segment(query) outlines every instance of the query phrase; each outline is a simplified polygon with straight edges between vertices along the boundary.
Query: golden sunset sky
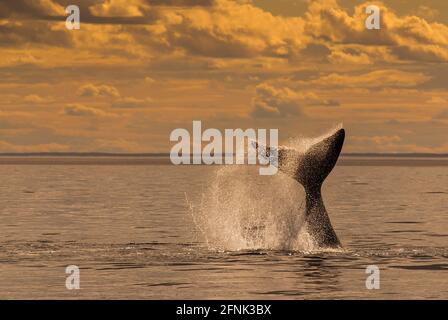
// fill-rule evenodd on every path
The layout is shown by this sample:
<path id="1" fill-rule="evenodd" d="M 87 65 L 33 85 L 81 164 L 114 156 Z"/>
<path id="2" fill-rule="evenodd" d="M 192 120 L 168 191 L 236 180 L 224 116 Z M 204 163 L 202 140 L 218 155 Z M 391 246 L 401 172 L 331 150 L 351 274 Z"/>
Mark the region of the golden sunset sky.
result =
<path id="1" fill-rule="evenodd" d="M 0 0 L 0 152 L 91 152 L 170 152 L 169 133 L 176 128 L 191 128 L 193 120 L 202 120 L 205 128 L 278 128 L 281 140 L 296 136 L 321 134 L 341 122 L 347 130 L 345 152 L 448 152 L 448 1 L 424 0 L 359 1 L 345 0 L 304 1 L 296 0 Z M 381 9 L 381 30 L 365 29 L 365 7 L 376 3 Z M 68 30 L 65 26 L 65 6 L 77 4 L 81 11 L 81 30 Z"/>

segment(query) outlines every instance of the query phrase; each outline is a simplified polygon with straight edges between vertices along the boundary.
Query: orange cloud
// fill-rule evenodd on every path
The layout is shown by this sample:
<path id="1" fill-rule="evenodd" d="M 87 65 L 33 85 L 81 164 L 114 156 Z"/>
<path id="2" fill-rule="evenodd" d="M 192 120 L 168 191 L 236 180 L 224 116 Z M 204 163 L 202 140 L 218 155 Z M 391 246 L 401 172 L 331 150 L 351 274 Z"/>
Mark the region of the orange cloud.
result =
<path id="1" fill-rule="evenodd" d="M 140 17 L 144 16 L 149 9 L 149 5 L 143 1 L 137 0 L 104 0 L 106 1 L 97 3 L 89 8 L 90 13 L 96 16 L 105 17 Z"/>
<path id="2" fill-rule="evenodd" d="M 85 105 L 75 104 L 68 104 L 64 109 L 64 114 L 70 116 L 84 117 L 87 116 L 104 116 L 108 115 L 107 113 L 99 109 L 83 106 Z"/>
<path id="3" fill-rule="evenodd" d="M 396 87 L 412 87 L 425 82 L 431 78 L 423 73 L 416 73 L 391 69 L 389 70 L 378 70 L 367 73 L 356 75 L 331 73 L 331 74 L 323 76 L 319 79 L 310 81 L 309 83 L 318 85 L 329 86 L 356 87 L 383 87 L 387 86 Z"/>
<path id="4" fill-rule="evenodd" d="M 96 97 L 100 96 L 107 97 L 119 97 L 120 95 L 119 91 L 113 86 L 103 85 L 98 85 L 90 84 L 90 83 L 80 87 L 77 92 L 79 96 L 88 97 Z"/>
<path id="5" fill-rule="evenodd" d="M 23 98 L 24 102 L 35 104 L 37 104 L 45 102 L 46 100 L 40 96 L 35 94 L 30 94 L 32 95 L 28 95 Z"/>
<path id="6" fill-rule="evenodd" d="M 365 29 L 364 22 L 366 18 L 365 8 L 369 3 L 356 6 L 352 17 L 334 1 L 312 1 L 306 14 L 306 32 L 314 38 L 327 40 L 332 43 L 353 44 L 361 44 L 367 46 L 386 46 L 398 59 L 409 60 L 438 61 L 448 61 L 448 26 L 438 23 L 429 23 L 424 19 L 414 16 L 399 17 L 382 3 L 377 3 L 381 11 L 381 29 L 373 31 Z"/>
<path id="7" fill-rule="evenodd" d="M 152 101 L 153 100 L 149 98 L 145 99 L 140 99 L 132 97 L 124 97 L 126 98 L 119 99 L 113 102 L 111 106 L 114 108 L 128 109 L 143 108 L 149 105 Z"/>
<path id="8" fill-rule="evenodd" d="M 294 92 L 287 88 L 276 88 L 268 84 L 261 84 L 256 87 L 256 96 L 253 98 L 252 103 L 253 107 L 252 116 L 256 118 L 272 118 L 292 116 L 297 116 L 301 115 L 300 107 L 297 101 L 298 97 Z"/>

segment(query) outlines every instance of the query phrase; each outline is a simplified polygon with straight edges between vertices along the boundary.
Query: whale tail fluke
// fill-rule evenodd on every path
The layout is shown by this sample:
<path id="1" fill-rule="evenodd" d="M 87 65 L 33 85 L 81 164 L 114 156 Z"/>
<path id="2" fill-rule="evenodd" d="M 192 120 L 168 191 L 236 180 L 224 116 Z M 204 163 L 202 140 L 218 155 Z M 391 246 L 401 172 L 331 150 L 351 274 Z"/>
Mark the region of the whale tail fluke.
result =
<path id="1" fill-rule="evenodd" d="M 330 136 L 314 144 L 307 149 L 304 154 L 298 156 L 298 161 L 294 178 L 303 185 L 306 189 L 310 189 L 320 187 L 326 178 L 335 166 L 341 152 L 345 136 L 345 129 L 340 129 Z M 280 163 L 282 157 L 280 155 Z M 280 171 L 281 169 L 281 162 L 280 164 Z"/>
<path id="2" fill-rule="evenodd" d="M 311 189 L 320 186 L 335 166 L 341 152 L 345 137 L 345 129 L 340 129 L 331 135 L 313 144 L 304 151 L 289 147 L 281 146 L 275 149 L 267 146 L 262 146 L 255 142 L 252 143 L 257 150 L 263 157 L 272 159 L 274 152 L 278 158 L 274 163 L 278 166 L 279 170 L 292 177 L 300 183 L 307 189 Z"/>
<path id="3" fill-rule="evenodd" d="M 276 164 L 280 171 L 290 176 L 300 183 L 304 187 L 306 194 L 306 207 L 305 211 L 307 223 L 307 230 L 313 237 L 319 247 L 340 247 L 340 243 L 332 226 L 321 196 L 321 186 L 326 178 L 335 166 L 341 152 L 345 137 L 345 130 L 341 128 L 329 136 L 324 138 L 313 144 L 304 150 L 298 150 L 293 148 L 280 146 L 276 149 L 256 144 L 254 145 L 257 149 L 258 153 L 267 158 L 275 154 L 278 158 Z"/>

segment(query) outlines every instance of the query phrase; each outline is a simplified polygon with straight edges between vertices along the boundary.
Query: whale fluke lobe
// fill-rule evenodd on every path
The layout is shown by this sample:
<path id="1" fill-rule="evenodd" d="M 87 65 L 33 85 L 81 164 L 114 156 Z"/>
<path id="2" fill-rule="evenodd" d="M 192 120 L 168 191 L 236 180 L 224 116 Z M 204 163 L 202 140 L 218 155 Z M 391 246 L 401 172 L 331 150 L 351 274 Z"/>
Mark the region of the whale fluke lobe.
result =
<path id="1" fill-rule="evenodd" d="M 344 129 L 339 129 L 337 132 L 321 141 L 316 143 L 309 147 L 303 155 L 298 155 L 297 158 L 299 161 L 294 178 L 304 186 L 306 190 L 310 190 L 314 188 L 320 188 L 323 182 L 335 166 L 341 151 L 345 137 L 345 133 Z M 280 161 L 282 157 L 282 152 L 280 149 L 279 155 Z M 280 163 L 280 171 L 281 169 L 281 162 Z"/>
<path id="2" fill-rule="evenodd" d="M 345 133 L 344 129 L 340 129 L 329 136 L 311 145 L 304 150 L 281 146 L 276 150 L 278 157 L 277 165 L 280 171 L 290 176 L 300 183 L 304 187 L 306 194 L 306 205 L 305 209 L 306 223 L 306 227 L 308 232 L 319 247 L 336 248 L 341 246 L 340 242 L 332 226 L 322 198 L 321 188 L 324 181 L 334 167 L 341 152 L 345 137 Z M 267 157 L 275 151 L 267 147 L 262 148 L 257 145 L 257 149 Z"/>

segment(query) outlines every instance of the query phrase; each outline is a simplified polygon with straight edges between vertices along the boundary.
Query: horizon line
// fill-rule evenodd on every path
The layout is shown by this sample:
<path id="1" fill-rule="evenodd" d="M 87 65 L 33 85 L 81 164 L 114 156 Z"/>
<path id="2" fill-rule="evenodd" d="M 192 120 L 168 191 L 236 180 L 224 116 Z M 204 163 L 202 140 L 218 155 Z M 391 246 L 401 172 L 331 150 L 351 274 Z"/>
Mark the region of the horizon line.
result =
<path id="1" fill-rule="evenodd" d="M 169 157 L 171 153 L 155 152 L 128 153 L 112 152 L 0 152 L 0 157 L 12 157 L 16 156 L 20 157 L 31 156 L 46 156 L 65 157 L 72 156 L 89 157 L 87 156 L 96 157 Z M 341 153 L 341 156 L 373 157 L 448 157 L 448 153 L 411 152 L 348 152 L 346 153 Z M 189 156 L 196 156 L 193 154 L 189 154 Z M 225 156 L 227 154 L 221 154 L 221 156 Z M 231 155 L 235 156 L 235 153 Z"/>

